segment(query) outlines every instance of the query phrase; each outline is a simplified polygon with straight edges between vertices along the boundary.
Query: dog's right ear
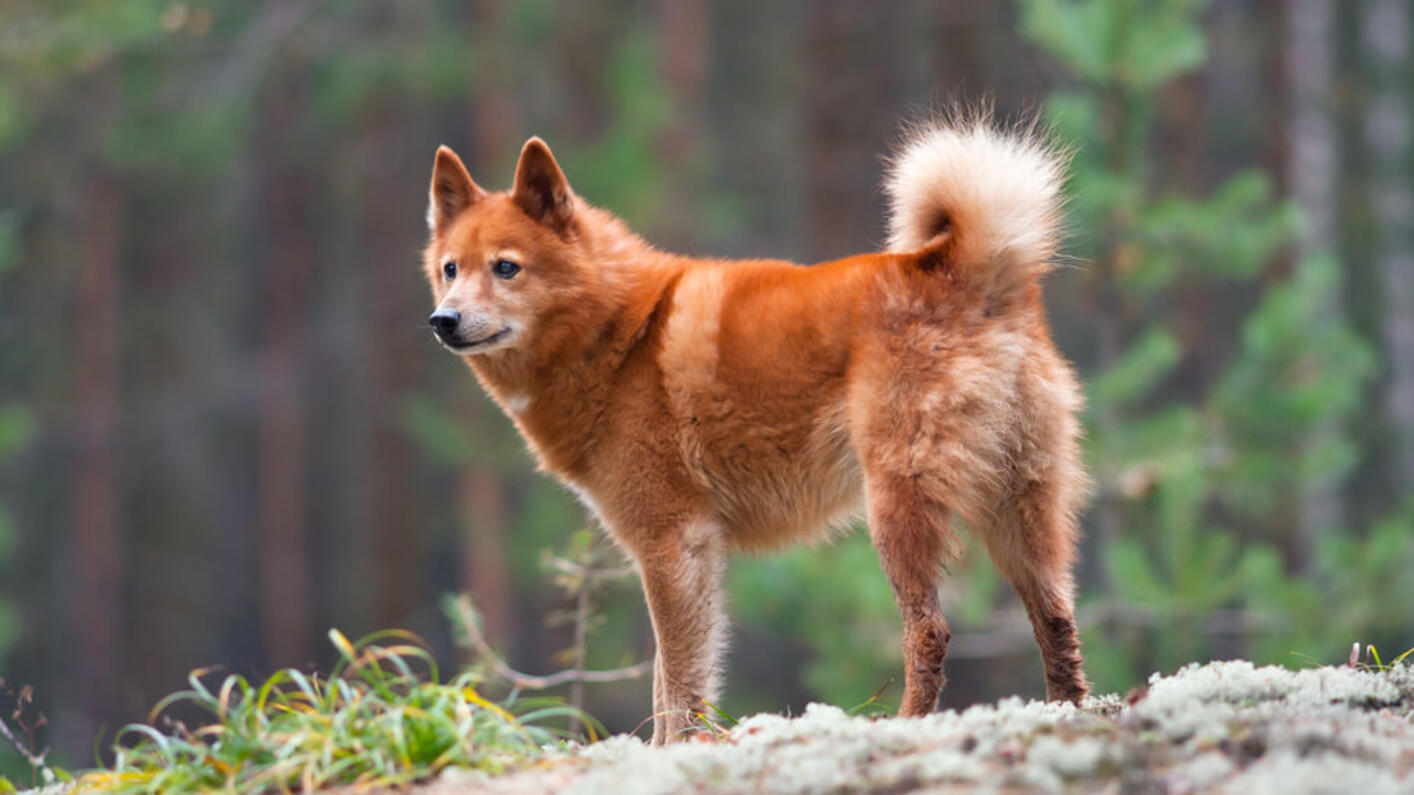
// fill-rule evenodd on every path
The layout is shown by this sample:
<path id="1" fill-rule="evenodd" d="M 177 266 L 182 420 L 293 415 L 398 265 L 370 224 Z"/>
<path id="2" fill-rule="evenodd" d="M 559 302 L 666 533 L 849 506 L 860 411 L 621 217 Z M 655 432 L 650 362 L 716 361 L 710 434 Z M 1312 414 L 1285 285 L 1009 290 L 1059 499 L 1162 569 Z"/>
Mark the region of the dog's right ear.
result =
<path id="1" fill-rule="evenodd" d="M 427 219 L 429 228 L 434 234 L 442 232 L 451 221 L 487 194 L 473 181 L 459 157 L 448 147 L 444 145 L 437 149 L 431 183 Z"/>

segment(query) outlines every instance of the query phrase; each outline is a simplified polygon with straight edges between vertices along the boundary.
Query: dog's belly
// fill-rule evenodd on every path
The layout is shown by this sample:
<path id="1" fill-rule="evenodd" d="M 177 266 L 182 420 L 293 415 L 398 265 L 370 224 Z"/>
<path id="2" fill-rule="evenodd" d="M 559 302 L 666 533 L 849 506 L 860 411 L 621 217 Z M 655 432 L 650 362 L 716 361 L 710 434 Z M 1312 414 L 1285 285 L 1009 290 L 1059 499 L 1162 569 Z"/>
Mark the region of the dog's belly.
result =
<path id="1" fill-rule="evenodd" d="M 704 428 L 693 466 L 695 476 L 706 485 L 736 548 L 748 551 L 770 551 L 798 541 L 818 540 L 834 529 L 847 528 L 862 510 L 862 479 L 859 466 L 844 430 L 826 416 L 774 423 L 759 417 L 725 417 L 719 428 Z"/>

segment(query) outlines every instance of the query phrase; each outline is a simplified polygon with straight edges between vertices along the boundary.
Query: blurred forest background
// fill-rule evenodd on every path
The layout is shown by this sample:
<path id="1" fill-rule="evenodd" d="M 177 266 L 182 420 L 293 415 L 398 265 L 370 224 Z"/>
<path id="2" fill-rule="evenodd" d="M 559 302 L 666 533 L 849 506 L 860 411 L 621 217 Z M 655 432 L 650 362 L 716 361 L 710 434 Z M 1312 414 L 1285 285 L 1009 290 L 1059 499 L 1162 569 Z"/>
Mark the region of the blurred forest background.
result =
<path id="1" fill-rule="evenodd" d="M 1080 616 L 1093 680 L 1121 692 L 1153 670 L 1232 655 L 1291 665 L 1343 660 L 1355 640 L 1395 653 L 1414 644 L 1414 260 L 1409 4 L 1403 0 L 1100 0 L 516 2 L 0 0 L 0 671 L 5 715 L 25 683 L 48 718 L 41 737 L 64 765 L 89 762 L 97 733 L 140 718 L 195 667 L 218 663 L 239 674 L 331 662 L 326 632 L 404 627 L 425 636 L 443 660 L 477 661 L 454 646 L 441 598 L 470 591 L 490 641 L 521 671 L 558 670 L 574 644 L 574 580 L 545 557 L 612 563 L 569 494 L 536 473 L 509 424 L 424 327 L 430 303 L 417 262 L 433 148 L 444 141 L 459 150 L 482 185 L 507 185 L 520 143 L 534 133 L 549 140 L 581 196 L 617 212 L 654 242 L 690 252 L 819 260 L 877 248 L 883 237 L 879 160 L 905 120 L 957 99 L 993 98 L 999 116 L 1040 113 L 1074 152 L 1069 263 L 1046 287 L 1057 339 L 1087 380 L 1089 456 L 1100 490 L 1087 515 Z M 867 539 L 859 533 L 830 547 L 735 563 L 730 575 L 736 631 L 725 711 L 799 710 L 812 699 L 854 706 L 891 681 L 881 701 L 897 703 L 899 620 Z M 943 579 L 953 632 L 945 706 L 1043 690 L 1039 662 L 1023 613 L 982 555 L 971 555 Z M 622 579 L 591 594 L 587 665 L 616 668 L 651 656 L 652 640 L 636 583 Z M 630 730 L 649 714 L 648 682 L 586 686 L 585 707 L 617 731 Z"/>

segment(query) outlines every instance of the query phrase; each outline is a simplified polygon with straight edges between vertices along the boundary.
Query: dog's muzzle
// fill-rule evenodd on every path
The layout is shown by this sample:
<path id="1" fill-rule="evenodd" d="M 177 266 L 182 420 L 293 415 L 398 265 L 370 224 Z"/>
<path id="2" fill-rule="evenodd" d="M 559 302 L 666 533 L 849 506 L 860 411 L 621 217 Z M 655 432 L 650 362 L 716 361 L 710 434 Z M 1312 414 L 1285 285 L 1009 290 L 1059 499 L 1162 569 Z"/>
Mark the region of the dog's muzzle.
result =
<path id="1" fill-rule="evenodd" d="M 461 320 L 460 313 L 450 309 L 438 309 L 431 314 L 428 321 L 437 336 L 445 343 L 454 344 L 460 342 L 458 331 Z"/>
<path id="2" fill-rule="evenodd" d="M 489 348 L 506 339 L 512 332 L 512 327 L 507 325 L 493 331 L 496 327 L 483 316 L 473 316 L 472 320 L 468 323 L 470 334 L 464 333 L 461 313 L 448 309 L 438 309 L 429 318 L 429 322 L 440 342 L 445 346 L 459 353 L 470 353 Z"/>

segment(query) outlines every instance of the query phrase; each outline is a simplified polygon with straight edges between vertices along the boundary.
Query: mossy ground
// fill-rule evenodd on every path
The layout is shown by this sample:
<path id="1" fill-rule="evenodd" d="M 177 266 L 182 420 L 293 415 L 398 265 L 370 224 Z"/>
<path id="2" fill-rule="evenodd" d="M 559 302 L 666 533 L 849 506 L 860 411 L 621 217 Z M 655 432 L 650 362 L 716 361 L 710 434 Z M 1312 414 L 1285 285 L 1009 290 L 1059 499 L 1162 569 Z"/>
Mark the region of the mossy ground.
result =
<path id="1" fill-rule="evenodd" d="M 627 736 L 546 756 L 529 768 L 500 777 L 451 770 L 423 789 L 422 795 L 468 791 L 569 793 L 782 792 L 1042 791 L 1047 792 L 1303 792 L 1414 793 L 1414 668 L 1406 665 L 1383 671 L 1354 668 L 1318 668 L 1296 671 L 1235 661 L 1189 666 L 1170 676 L 1156 676 L 1129 695 L 1092 698 L 1082 707 L 1013 700 L 915 719 L 854 718 L 834 707 L 813 705 L 801 716 L 757 715 L 721 735 L 655 749 Z"/>

